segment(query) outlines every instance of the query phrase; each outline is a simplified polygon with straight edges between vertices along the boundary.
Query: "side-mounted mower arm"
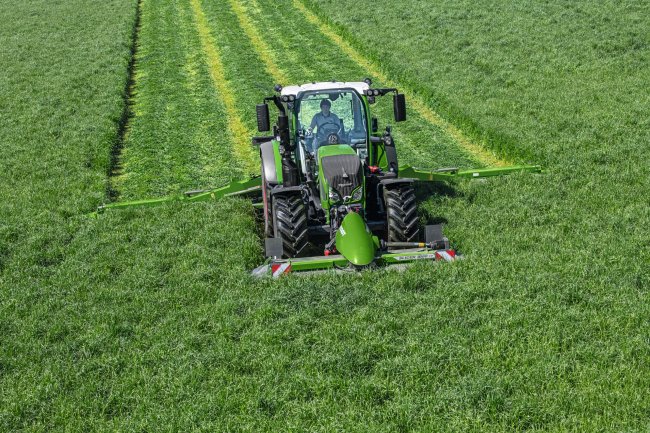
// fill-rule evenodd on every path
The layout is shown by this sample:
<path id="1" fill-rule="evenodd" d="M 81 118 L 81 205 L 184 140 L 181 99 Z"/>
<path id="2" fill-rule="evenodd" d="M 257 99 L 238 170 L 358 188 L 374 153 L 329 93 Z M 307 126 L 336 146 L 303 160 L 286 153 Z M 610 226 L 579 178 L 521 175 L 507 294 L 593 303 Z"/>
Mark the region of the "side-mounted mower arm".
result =
<path id="1" fill-rule="evenodd" d="M 519 165 L 504 167 L 459 170 L 458 168 L 443 168 L 435 170 L 422 170 L 406 165 L 399 168 L 399 176 L 405 178 L 410 178 L 422 181 L 451 181 L 462 178 L 479 178 L 506 175 L 519 172 L 536 173 L 541 173 L 543 168 L 539 165 Z"/>
<path id="2" fill-rule="evenodd" d="M 94 217 L 108 210 L 138 207 L 149 207 L 171 202 L 182 201 L 187 203 L 220 199 L 224 197 L 244 195 L 251 193 L 261 192 L 261 177 L 257 176 L 246 180 L 232 182 L 224 186 L 208 190 L 188 191 L 183 194 L 165 197 L 121 202 L 115 202 L 101 205 L 90 215 Z M 456 168 L 445 168 L 434 170 L 423 170 L 403 165 L 399 171 L 400 178 L 410 178 L 422 181 L 452 181 L 463 178 L 479 178 L 506 175 L 519 172 L 540 173 L 543 169 L 538 165 L 515 165 L 517 166 L 463 170 Z"/>
<path id="3" fill-rule="evenodd" d="M 110 209 L 120 209 L 136 207 L 148 207 L 155 206 L 166 203 L 179 201 L 186 202 L 196 202 L 212 200 L 216 200 L 225 197 L 241 195 L 261 191 L 261 177 L 257 176 L 246 180 L 238 181 L 234 181 L 224 186 L 212 189 L 204 190 L 187 191 L 183 194 L 158 198 L 119 202 L 115 202 L 101 205 L 90 215 L 94 217 Z"/>

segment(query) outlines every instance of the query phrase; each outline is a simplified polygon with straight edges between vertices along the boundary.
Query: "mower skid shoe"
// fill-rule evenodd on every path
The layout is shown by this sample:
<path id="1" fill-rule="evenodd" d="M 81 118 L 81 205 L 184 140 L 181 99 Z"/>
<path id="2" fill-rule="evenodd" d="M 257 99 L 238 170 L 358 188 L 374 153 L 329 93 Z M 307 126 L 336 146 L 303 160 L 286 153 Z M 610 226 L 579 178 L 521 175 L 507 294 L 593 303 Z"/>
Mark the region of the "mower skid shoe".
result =
<path id="1" fill-rule="evenodd" d="M 449 249 L 450 245 L 448 238 L 444 236 L 442 232 L 443 226 L 442 224 L 438 224 L 434 225 L 429 225 L 425 226 L 425 240 L 427 244 L 434 245 L 438 248 Z"/>
<path id="2" fill-rule="evenodd" d="M 274 238 L 265 238 L 265 251 L 266 257 L 270 258 L 277 259 L 281 258 L 284 252 L 283 243 L 281 238 L 277 238 L 273 237 Z"/>

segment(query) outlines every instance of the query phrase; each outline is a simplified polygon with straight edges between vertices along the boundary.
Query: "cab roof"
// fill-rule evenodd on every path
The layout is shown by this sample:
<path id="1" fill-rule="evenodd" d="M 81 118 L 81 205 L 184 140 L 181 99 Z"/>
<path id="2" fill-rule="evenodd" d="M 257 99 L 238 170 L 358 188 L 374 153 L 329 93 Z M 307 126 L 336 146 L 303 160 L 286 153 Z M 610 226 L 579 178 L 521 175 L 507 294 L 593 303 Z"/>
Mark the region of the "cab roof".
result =
<path id="1" fill-rule="evenodd" d="M 293 95 L 297 96 L 301 93 L 309 91 L 331 90 L 335 90 L 347 88 L 351 88 L 355 90 L 360 94 L 363 95 L 365 90 L 369 89 L 369 85 L 365 82 L 339 82 L 334 81 L 330 82 L 317 82 L 298 85 L 293 85 L 282 88 L 281 93 L 282 96 L 287 95 Z"/>

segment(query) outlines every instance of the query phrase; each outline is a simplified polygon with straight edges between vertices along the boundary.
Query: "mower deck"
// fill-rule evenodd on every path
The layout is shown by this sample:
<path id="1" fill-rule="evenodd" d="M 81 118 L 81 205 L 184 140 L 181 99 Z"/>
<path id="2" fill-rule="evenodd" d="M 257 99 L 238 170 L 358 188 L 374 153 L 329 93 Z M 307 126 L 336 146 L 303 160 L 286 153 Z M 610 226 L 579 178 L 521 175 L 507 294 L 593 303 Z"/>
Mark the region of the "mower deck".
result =
<path id="1" fill-rule="evenodd" d="M 331 255 L 327 256 L 321 256 L 287 259 L 269 259 L 263 264 L 253 270 L 251 274 L 256 277 L 265 277 L 270 276 L 277 278 L 283 275 L 295 272 L 334 270 L 355 270 L 364 269 L 355 267 L 342 255 Z M 440 249 L 415 248 L 411 249 L 402 249 L 385 252 L 378 254 L 372 265 L 382 266 L 400 264 L 404 264 L 420 260 L 430 260 L 451 262 L 462 258 L 452 249 Z"/>

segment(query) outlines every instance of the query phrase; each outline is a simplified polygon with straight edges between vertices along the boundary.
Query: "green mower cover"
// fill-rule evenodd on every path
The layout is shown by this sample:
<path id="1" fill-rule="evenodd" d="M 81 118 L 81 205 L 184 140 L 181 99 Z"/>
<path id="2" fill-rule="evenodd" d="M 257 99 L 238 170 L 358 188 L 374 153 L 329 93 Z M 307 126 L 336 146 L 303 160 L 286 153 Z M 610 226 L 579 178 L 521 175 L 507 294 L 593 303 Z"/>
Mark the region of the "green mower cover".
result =
<path id="1" fill-rule="evenodd" d="M 372 235 L 370 230 L 363 219 L 358 213 L 350 212 L 344 218 L 336 234 L 335 247 L 348 261 L 357 266 L 364 266 L 373 262 L 377 250 L 379 246 L 379 241 L 377 237 Z"/>

